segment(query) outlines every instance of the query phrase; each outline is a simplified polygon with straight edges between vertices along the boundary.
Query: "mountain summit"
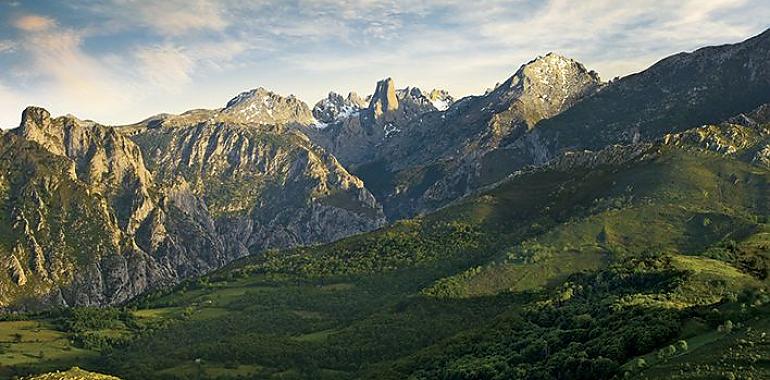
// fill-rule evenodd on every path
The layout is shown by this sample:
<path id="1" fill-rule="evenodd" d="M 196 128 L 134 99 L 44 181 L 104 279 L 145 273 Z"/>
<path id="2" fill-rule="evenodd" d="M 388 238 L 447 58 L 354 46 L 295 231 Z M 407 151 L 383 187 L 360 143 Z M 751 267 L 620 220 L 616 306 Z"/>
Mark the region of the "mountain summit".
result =
<path id="1" fill-rule="evenodd" d="M 394 82 L 392 78 L 388 78 L 378 82 L 374 93 L 370 102 L 369 107 L 373 114 L 375 119 L 380 119 L 384 114 L 396 111 L 399 107 L 399 102 L 396 94 L 396 90 Z"/>
<path id="2" fill-rule="evenodd" d="M 499 108 L 517 107 L 523 116 L 524 121 L 530 128 L 540 120 L 556 115 L 599 87 L 601 81 L 597 73 L 591 70 L 587 70 L 581 63 L 554 53 L 539 57 L 521 66 L 514 75 L 493 90 L 488 96 L 489 100 Z"/>
<path id="3" fill-rule="evenodd" d="M 308 125 L 313 123 L 314 119 L 309 107 L 303 102 L 292 95 L 284 97 L 262 87 L 241 93 L 229 101 L 221 113 L 234 121 L 246 123 L 277 125 L 292 123 Z"/>
<path id="4" fill-rule="evenodd" d="M 320 122 L 326 124 L 342 121 L 349 117 L 357 115 L 360 110 L 368 107 L 368 103 L 354 92 L 350 92 L 346 98 L 341 95 L 334 92 L 330 92 L 327 97 L 317 102 L 312 111 L 313 116 Z"/>

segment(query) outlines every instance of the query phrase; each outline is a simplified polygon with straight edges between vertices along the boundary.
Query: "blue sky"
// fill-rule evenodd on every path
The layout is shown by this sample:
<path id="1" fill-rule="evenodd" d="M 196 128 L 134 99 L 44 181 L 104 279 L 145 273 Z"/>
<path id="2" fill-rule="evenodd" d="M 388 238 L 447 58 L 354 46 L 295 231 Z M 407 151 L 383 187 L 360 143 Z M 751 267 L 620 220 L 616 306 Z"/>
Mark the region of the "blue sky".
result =
<path id="1" fill-rule="evenodd" d="M 393 77 L 399 87 L 444 88 L 457 96 L 480 93 L 511 75 L 522 63 L 551 51 L 575 58 L 607 79 L 639 71 L 665 56 L 707 45 L 741 41 L 770 27 L 770 0 L 590 0 L 509 1 L 395 0 L 280 0 L 242 1 L 169 0 L 161 1 L 120 0 L 16 1 L 0 0 L 0 127 L 17 126 L 21 110 L 28 105 L 44 106 L 55 114 L 70 114 L 108 124 L 132 123 L 154 114 L 224 106 L 227 100 L 243 90 L 263 86 L 285 95 L 294 94 L 312 105 L 329 91 L 371 93 L 378 78 Z"/>

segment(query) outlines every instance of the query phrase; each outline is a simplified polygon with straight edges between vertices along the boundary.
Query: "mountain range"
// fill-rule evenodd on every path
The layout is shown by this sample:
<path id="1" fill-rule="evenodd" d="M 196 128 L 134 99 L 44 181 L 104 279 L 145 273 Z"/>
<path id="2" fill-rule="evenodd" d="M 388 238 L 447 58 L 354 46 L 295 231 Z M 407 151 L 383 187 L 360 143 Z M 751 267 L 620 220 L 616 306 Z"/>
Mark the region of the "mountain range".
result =
<path id="1" fill-rule="evenodd" d="M 577 61 L 550 52 L 527 63 L 484 95 L 456 99 L 441 89 L 398 88 L 391 77 L 377 82 L 371 96 L 330 94 L 312 107 L 293 96 L 283 96 L 260 87 L 237 95 L 221 108 L 156 115 L 131 125 L 107 126 L 30 107 L 23 111 L 20 126 L 0 134 L 0 309 L 26 313 L 75 306 L 42 318 L 85 348 L 101 353 L 91 367 L 130 378 L 191 376 L 202 357 L 222 368 L 261 378 L 617 378 L 640 374 L 646 378 L 690 378 L 770 376 L 766 359 L 728 357 L 739 349 L 757 357 L 770 353 L 767 313 L 770 260 L 770 30 L 740 43 L 710 47 L 667 57 L 644 71 L 607 82 Z M 715 324 L 723 331 L 742 325 L 741 335 L 714 335 Z M 108 325 L 92 324 L 101 317 L 114 322 Z"/>

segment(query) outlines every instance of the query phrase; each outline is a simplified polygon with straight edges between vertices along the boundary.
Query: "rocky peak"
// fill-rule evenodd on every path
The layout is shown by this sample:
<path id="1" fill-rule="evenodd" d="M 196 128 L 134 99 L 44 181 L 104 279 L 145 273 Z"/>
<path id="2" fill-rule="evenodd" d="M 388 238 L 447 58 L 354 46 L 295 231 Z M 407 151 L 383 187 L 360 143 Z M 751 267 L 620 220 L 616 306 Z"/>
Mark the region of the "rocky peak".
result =
<path id="1" fill-rule="evenodd" d="M 451 96 L 448 91 L 440 89 L 433 89 L 427 96 L 435 108 L 440 111 L 443 111 L 449 108 L 455 101 L 454 97 Z"/>
<path id="2" fill-rule="evenodd" d="M 350 92 L 346 98 L 339 94 L 334 92 L 330 92 L 327 97 L 317 102 L 313 109 L 312 114 L 319 122 L 327 124 L 343 120 L 358 113 L 362 109 L 367 107 L 367 103 L 354 92 Z"/>
<path id="3" fill-rule="evenodd" d="M 419 88 L 415 87 L 407 87 L 403 89 L 396 90 L 396 96 L 399 101 L 400 108 L 405 108 L 404 111 L 410 113 L 414 116 L 421 113 L 433 111 L 438 109 L 428 95 Z"/>
<path id="4" fill-rule="evenodd" d="M 524 114 L 524 119 L 530 127 L 540 120 L 554 116 L 572 105 L 580 99 L 598 89 L 601 84 L 601 80 L 596 72 L 587 70 L 581 63 L 554 53 L 539 57 L 521 66 L 513 76 L 494 89 L 488 96 L 492 100 L 493 106 L 499 110 L 503 108 L 509 108 L 514 104 L 518 104 Z"/>
<path id="5" fill-rule="evenodd" d="M 313 116 L 308 106 L 303 102 L 292 95 L 284 97 L 262 87 L 243 92 L 228 102 L 221 113 L 227 120 L 236 122 L 275 125 L 281 125 L 295 123 L 308 125 L 314 122 Z"/>
<path id="6" fill-rule="evenodd" d="M 51 116 L 49 112 L 43 108 L 34 106 L 29 106 L 22 112 L 21 127 L 27 129 L 49 124 L 50 122 Z"/>
<path id="7" fill-rule="evenodd" d="M 349 93 L 346 99 L 347 102 L 353 104 L 357 105 L 359 108 L 363 108 L 367 107 L 368 104 L 370 99 L 368 97 L 365 99 L 361 97 L 355 92 L 349 92 Z"/>
<path id="8" fill-rule="evenodd" d="M 40 107 L 30 106 L 25 109 L 22 114 L 21 123 L 17 131 L 17 133 L 30 140 L 37 142 L 48 150 L 55 154 L 64 155 L 62 144 L 62 134 L 53 126 L 50 113 L 46 110 Z"/>
<path id="9" fill-rule="evenodd" d="M 388 112 L 393 112 L 399 108 L 399 102 L 396 94 L 396 90 L 394 82 L 392 78 L 388 78 L 378 82 L 376 88 L 369 105 L 369 109 L 373 112 L 375 119 L 379 119 L 384 114 Z"/>
<path id="10" fill-rule="evenodd" d="M 116 205 L 126 203 L 130 205 L 120 208 L 119 222 L 130 232 L 135 231 L 147 216 L 153 207 L 148 190 L 152 185 L 151 176 L 144 163 L 140 148 L 128 138 L 116 132 L 114 128 L 101 125 L 88 121 L 82 121 L 71 115 L 59 117 L 52 119 L 49 112 L 40 107 L 29 107 L 23 112 L 21 126 L 12 132 L 28 140 L 35 142 L 51 153 L 68 158 L 73 163 L 76 178 L 89 186 L 90 190 L 105 195 Z"/>

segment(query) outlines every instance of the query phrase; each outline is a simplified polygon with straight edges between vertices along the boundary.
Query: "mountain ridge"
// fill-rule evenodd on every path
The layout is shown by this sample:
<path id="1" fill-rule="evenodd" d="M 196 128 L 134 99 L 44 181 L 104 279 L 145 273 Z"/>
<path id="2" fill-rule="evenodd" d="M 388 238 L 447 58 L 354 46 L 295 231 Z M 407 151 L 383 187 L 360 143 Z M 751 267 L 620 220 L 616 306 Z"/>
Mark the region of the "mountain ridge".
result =
<path id="1" fill-rule="evenodd" d="M 144 253 L 147 265 L 165 264 L 139 272 L 152 273 L 153 281 L 128 279 L 125 270 L 112 291 L 97 285 L 82 303 L 118 303 L 156 285 L 167 284 L 217 268 L 234 259 L 270 249 L 327 243 L 347 236 L 381 228 L 389 222 L 433 211 L 496 183 L 525 168 L 544 165 L 565 152 L 574 151 L 573 159 L 584 157 L 578 152 L 619 144 L 651 142 L 708 120 L 722 120 L 734 116 L 759 122 L 767 117 L 765 108 L 754 109 L 770 100 L 770 82 L 761 79 L 768 72 L 766 44 L 770 31 L 742 43 L 706 48 L 664 59 L 643 72 L 606 83 L 580 63 L 552 52 L 531 60 L 487 94 L 455 100 L 441 89 L 426 93 L 416 87 L 397 88 L 391 77 L 378 82 L 373 95 L 365 100 L 352 93 L 345 97 L 331 93 L 312 108 L 293 96 L 284 97 L 261 87 L 240 93 L 217 110 L 191 110 L 178 115 L 160 114 L 128 126 L 109 127 L 70 116 L 52 118 L 44 109 L 30 108 L 23 113 L 21 127 L 4 133 L 9 152 L 30 145 L 32 155 L 64 157 L 68 194 L 75 194 L 102 225 L 92 227 L 111 239 L 105 251 Z M 41 270 L 50 259 L 42 246 L 74 244 L 56 236 L 35 237 L 36 224 L 29 221 L 8 231 L 6 284 L 43 284 L 51 269 Z M 8 168 L 34 167 L 42 176 L 42 183 L 26 183 L 27 172 L 14 168 L 6 186 L 9 192 L 29 191 L 50 196 L 52 176 L 40 167 L 45 160 L 19 161 L 9 154 Z M 770 148 L 759 147 L 752 153 L 754 162 L 770 161 Z M 680 139 L 722 140 L 702 130 L 700 137 L 676 137 Z M 115 299 L 114 294 L 132 283 L 137 286 Z M 717 95 L 736 94 L 735 99 L 719 103 Z M 74 264 L 67 252 L 56 259 Z M 54 204 L 52 199 L 42 197 L 38 203 Z M 645 121 L 640 124 L 628 123 L 629 117 Z M 54 222 L 49 214 L 36 219 Z M 729 73 L 729 80 L 719 80 L 721 73 Z M 54 289 L 59 285 L 51 283 L 40 288 Z M 180 241 L 196 242 L 184 248 Z M 67 296 L 66 305 L 78 298 Z M 656 96 L 665 89 L 667 97 Z"/>

